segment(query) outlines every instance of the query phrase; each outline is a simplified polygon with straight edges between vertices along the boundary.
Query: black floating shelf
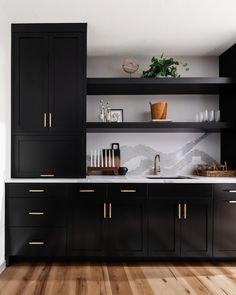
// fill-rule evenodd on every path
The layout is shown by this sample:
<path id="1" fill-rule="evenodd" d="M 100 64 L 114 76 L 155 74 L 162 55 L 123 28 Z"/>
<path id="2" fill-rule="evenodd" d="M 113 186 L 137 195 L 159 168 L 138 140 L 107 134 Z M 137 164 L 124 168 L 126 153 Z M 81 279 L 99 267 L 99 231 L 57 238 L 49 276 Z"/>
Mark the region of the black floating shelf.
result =
<path id="1" fill-rule="evenodd" d="M 135 122 L 113 123 L 87 122 L 87 132 L 92 133 L 136 133 L 148 133 L 152 132 L 155 133 L 161 132 L 166 133 L 179 133 L 183 132 L 184 133 L 193 132 L 197 133 L 198 132 L 205 132 L 209 133 L 218 132 L 225 130 L 229 130 L 236 129 L 236 124 L 232 123 L 222 122 L 205 122 L 201 123 L 195 122 L 164 122 L 160 123 L 156 122 Z"/>
<path id="2" fill-rule="evenodd" d="M 230 78 L 226 77 L 204 78 L 189 78 L 87 78 L 87 95 L 134 95 L 157 94 L 218 94 L 222 92 L 230 92 L 235 87 L 236 83 L 235 79 Z"/>

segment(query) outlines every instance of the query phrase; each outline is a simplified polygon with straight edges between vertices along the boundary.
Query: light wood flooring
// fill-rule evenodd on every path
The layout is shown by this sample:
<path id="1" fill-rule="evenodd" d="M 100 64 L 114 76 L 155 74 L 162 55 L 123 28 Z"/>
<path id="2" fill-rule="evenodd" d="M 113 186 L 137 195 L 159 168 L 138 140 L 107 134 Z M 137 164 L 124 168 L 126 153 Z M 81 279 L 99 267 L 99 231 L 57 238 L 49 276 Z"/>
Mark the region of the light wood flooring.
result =
<path id="1" fill-rule="evenodd" d="M 46 264 L 41 263 L 39 264 L 18 264 L 8 267 L 0 276 L 0 294 L 3 295 L 31 295 L 35 294 L 58 295 L 116 295 L 187 295 L 193 294 L 236 295 L 236 263 L 135 263 L 120 263 L 114 264 L 92 263 L 86 263 L 64 264 L 60 263 Z"/>

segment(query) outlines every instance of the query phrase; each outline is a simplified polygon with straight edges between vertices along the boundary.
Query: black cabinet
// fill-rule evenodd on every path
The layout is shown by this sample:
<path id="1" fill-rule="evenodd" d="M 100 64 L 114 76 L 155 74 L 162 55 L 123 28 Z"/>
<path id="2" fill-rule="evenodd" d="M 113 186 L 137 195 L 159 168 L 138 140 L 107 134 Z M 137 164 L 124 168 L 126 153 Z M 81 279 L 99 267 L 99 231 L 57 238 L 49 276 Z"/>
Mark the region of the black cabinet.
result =
<path id="1" fill-rule="evenodd" d="M 66 251 L 66 233 L 65 229 L 57 228 L 44 228 L 26 227 L 28 228 L 22 227 L 11 227 L 9 230 L 9 245 L 8 252 L 10 256 L 24 256 L 30 257 L 28 256 L 36 257 L 47 256 L 52 257 L 57 256 L 61 256 L 65 255 Z"/>
<path id="2" fill-rule="evenodd" d="M 236 221 L 236 184 L 231 185 L 227 184 L 218 184 L 214 186 L 214 229 L 213 252 L 214 257 L 236 257 L 236 225 L 235 227 Z"/>
<path id="3" fill-rule="evenodd" d="M 44 175 L 59 177 L 85 177 L 86 173 L 85 165 L 86 107 L 86 24 L 12 24 L 12 31 L 12 177 L 37 177 Z"/>
<path id="4" fill-rule="evenodd" d="M 187 257 L 210 257 L 212 254 L 212 185 L 176 184 L 159 184 L 149 185 L 149 209 L 148 213 L 149 219 L 149 255 L 155 257 L 174 257 L 178 256 Z"/>
<path id="5" fill-rule="evenodd" d="M 108 187 L 107 210 L 107 233 L 108 231 L 107 240 L 107 253 L 111 256 L 120 257 L 132 257 L 147 256 L 147 214 L 146 210 L 147 204 L 147 186 L 143 184 L 125 183 L 127 184 L 109 184 Z"/>
<path id="6" fill-rule="evenodd" d="M 76 25 L 78 32 L 52 32 L 51 26 L 48 24 L 48 32 L 20 32 L 21 25 L 13 25 L 12 49 L 12 75 L 13 131 L 28 132 L 46 132 L 50 131 L 63 132 L 81 132 L 85 129 L 86 97 L 86 31 L 84 26 Z M 29 31 L 35 26 L 29 25 Z"/>
<path id="7" fill-rule="evenodd" d="M 13 184 L 6 184 L 6 247 L 5 245 L 6 259 L 7 263 L 9 263 L 9 257 L 21 256 L 28 257 L 39 257 L 44 256 L 51 257 L 66 256 L 66 238 L 67 232 L 66 228 L 67 222 L 67 212 L 65 207 L 67 190 L 66 185 L 41 183 L 30 183 L 20 184 L 17 183 Z"/>
<path id="8" fill-rule="evenodd" d="M 49 35 L 50 48 L 49 53 L 50 58 L 49 67 L 49 97 L 48 126 L 50 131 L 63 132 L 78 132 L 85 131 L 86 113 L 86 58 L 87 60 L 86 51 L 86 36 L 82 33 L 56 33 Z"/>
<path id="9" fill-rule="evenodd" d="M 44 117 L 48 112 L 48 78 L 49 80 L 48 65 L 49 60 L 48 51 L 48 36 L 42 33 L 15 33 L 12 37 L 12 113 L 13 131 L 44 131 Z"/>
<path id="10" fill-rule="evenodd" d="M 178 217 L 178 206 L 179 204 L 176 198 L 167 197 L 165 198 L 160 197 L 154 198 L 148 201 L 149 230 L 149 255 L 155 257 L 176 257 L 180 256 L 180 223 Z"/>
<path id="11" fill-rule="evenodd" d="M 80 185 L 71 185 L 69 190 L 70 202 L 68 206 L 69 210 L 68 239 L 68 255 L 73 256 L 103 256 L 105 253 L 105 215 L 106 189 L 106 185 L 102 184 L 82 184 Z"/>
<path id="12" fill-rule="evenodd" d="M 181 256 L 188 257 L 212 257 L 212 209 L 213 205 L 211 196 L 199 197 L 191 199 L 191 195 L 188 199 L 184 199 L 182 202 L 181 230 Z"/>
<path id="13" fill-rule="evenodd" d="M 58 136 L 54 135 L 46 136 L 15 136 L 12 143 L 14 152 L 12 156 L 12 176 L 15 177 L 83 177 L 85 173 L 85 140 L 84 135 L 71 136 Z"/>
<path id="14" fill-rule="evenodd" d="M 102 255 L 117 257 L 117 256 L 130 257 L 147 256 L 147 242 L 146 231 L 147 226 L 146 217 L 146 194 L 145 185 L 138 186 L 145 191 L 141 196 L 135 194 L 134 190 L 135 185 L 131 184 L 127 184 L 124 189 L 119 189 L 121 185 L 108 185 L 108 195 L 106 184 L 83 184 L 72 186 L 70 193 L 72 202 L 70 206 L 69 223 L 69 239 L 68 241 L 69 255 L 90 256 L 104 256 Z"/>
<path id="15" fill-rule="evenodd" d="M 37 182 L 39 183 L 12 183 L 6 185 L 6 258 L 16 256 L 54 256 L 127 258 L 131 257 L 156 258 L 211 258 L 213 249 L 213 257 L 236 257 L 236 232 L 235 227 L 236 185 L 222 184 L 213 185 L 209 184 L 169 184 L 121 183 L 95 183 L 87 182 L 81 183 L 53 184 Z M 212 191 L 214 195 L 214 211 L 213 202 Z"/>

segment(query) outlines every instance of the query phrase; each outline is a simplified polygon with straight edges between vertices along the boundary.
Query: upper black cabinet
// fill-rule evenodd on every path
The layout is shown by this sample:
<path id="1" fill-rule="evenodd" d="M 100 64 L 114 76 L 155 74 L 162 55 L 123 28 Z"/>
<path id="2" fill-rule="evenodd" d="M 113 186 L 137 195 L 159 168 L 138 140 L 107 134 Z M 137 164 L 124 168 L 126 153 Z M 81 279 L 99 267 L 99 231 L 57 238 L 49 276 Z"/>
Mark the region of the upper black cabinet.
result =
<path id="1" fill-rule="evenodd" d="M 29 130 L 36 131 L 43 131 L 46 126 L 44 128 L 44 117 L 48 112 L 48 80 L 49 76 L 48 69 L 48 63 L 49 59 L 48 54 L 48 36 L 40 33 L 15 33 L 13 39 L 12 71 L 13 78 L 12 85 L 12 91 L 13 99 L 12 103 L 13 111 L 13 126 L 14 130 L 29 131 Z"/>
<path id="2" fill-rule="evenodd" d="M 12 44 L 12 74 L 13 132 L 46 132 L 50 131 L 61 132 L 82 132 L 85 128 L 86 70 L 86 26 L 82 24 L 75 25 L 77 30 L 71 31 L 69 26 L 66 32 L 67 25 L 63 25 L 64 33 L 60 27 L 48 25 L 48 30 L 44 27 L 45 33 L 38 25 L 28 25 L 28 32 L 24 29 L 27 25 L 13 25 Z"/>

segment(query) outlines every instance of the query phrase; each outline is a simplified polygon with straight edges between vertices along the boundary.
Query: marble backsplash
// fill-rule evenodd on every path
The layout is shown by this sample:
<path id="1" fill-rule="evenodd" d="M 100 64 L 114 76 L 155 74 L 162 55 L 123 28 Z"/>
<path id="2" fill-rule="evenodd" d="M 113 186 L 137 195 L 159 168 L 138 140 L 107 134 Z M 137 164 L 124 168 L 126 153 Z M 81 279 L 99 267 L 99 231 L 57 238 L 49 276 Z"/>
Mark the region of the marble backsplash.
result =
<path id="1" fill-rule="evenodd" d="M 121 166 L 126 166 L 129 170 L 129 175 L 142 175 L 153 174 L 154 158 L 156 154 L 159 154 L 161 159 L 161 174 L 166 176 L 171 175 L 175 175 L 192 174 L 195 167 L 196 163 L 205 163 L 220 162 L 220 134 L 216 133 L 209 133 L 205 134 L 201 133 L 167 133 L 163 134 L 159 133 L 139 134 L 133 133 L 121 134 L 91 134 L 93 133 L 87 135 L 87 166 L 90 162 L 90 150 L 95 149 L 110 148 L 112 142 L 117 142 L 120 144 L 121 154 Z"/>

